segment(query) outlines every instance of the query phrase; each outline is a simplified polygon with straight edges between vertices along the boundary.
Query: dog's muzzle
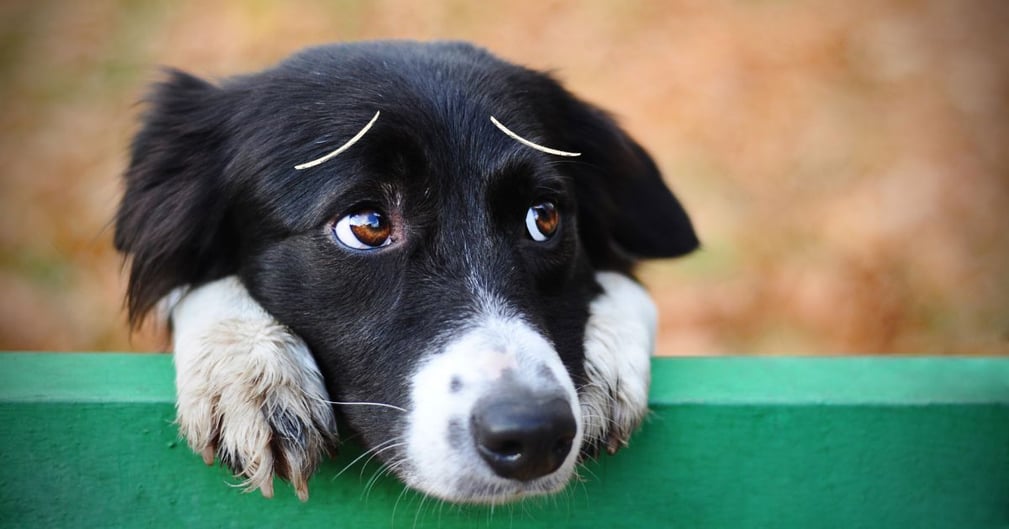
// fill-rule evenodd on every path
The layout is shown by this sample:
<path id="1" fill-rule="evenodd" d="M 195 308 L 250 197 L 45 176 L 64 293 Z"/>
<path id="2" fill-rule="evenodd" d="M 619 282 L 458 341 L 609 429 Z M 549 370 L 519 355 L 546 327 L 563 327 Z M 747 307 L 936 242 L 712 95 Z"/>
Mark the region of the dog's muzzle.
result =
<path id="1" fill-rule="evenodd" d="M 487 316 L 438 350 L 430 352 L 413 377 L 402 477 L 413 487 L 446 500 L 464 502 L 500 503 L 532 495 L 554 492 L 563 488 L 573 474 L 584 434 L 579 402 L 572 380 L 553 346 L 542 334 L 517 317 Z"/>

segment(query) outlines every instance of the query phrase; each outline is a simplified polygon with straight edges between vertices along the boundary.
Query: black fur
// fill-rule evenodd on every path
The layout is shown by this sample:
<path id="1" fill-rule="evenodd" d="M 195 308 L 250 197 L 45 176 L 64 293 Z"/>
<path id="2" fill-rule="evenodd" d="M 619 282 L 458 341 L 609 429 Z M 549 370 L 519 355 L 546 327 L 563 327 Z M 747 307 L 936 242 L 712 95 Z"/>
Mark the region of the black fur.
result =
<path id="1" fill-rule="evenodd" d="M 176 70 L 154 88 L 133 150 L 116 226 L 116 247 L 131 258 L 128 307 L 134 325 L 171 289 L 237 273 L 259 303 L 308 342 L 322 370 L 333 400 L 373 400 L 401 405 L 406 398 L 404 377 L 419 351 L 442 339 L 475 309 L 467 277 L 507 300 L 553 341 L 577 385 L 584 381 L 582 344 L 588 304 L 599 291 L 592 274 L 598 270 L 629 271 L 636 257 L 676 257 L 699 246 L 686 212 L 664 184 L 652 159 L 602 111 L 575 98 L 547 75 L 503 62 L 482 50 L 463 43 L 374 42 L 307 49 L 270 70 L 213 85 Z M 368 252 L 352 251 L 334 240 L 331 224 L 361 205 L 375 207 L 399 220 L 403 237 L 390 247 Z M 524 212 L 539 199 L 555 201 L 562 215 L 559 233 L 547 243 L 535 243 L 525 234 Z M 369 444 L 384 440 L 392 429 L 387 416 L 359 408 L 341 410 Z M 583 153 L 579 158 L 563 159 L 529 149 L 506 137 L 488 121 L 492 114 L 521 136 L 555 148 Z M 355 147 L 322 165 L 297 172 L 293 166 L 325 155 L 361 129 L 378 110 L 382 116 Z"/>

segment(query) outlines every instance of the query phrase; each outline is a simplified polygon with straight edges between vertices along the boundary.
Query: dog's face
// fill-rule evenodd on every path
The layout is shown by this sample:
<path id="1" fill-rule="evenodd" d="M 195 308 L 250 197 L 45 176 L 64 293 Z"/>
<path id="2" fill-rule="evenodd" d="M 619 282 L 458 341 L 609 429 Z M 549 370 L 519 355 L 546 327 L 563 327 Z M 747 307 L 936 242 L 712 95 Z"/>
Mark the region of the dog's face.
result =
<path id="1" fill-rule="evenodd" d="M 698 243 L 684 211 L 663 184 L 650 158 L 600 111 L 574 98 L 547 76 L 509 64 L 465 44 L 373 43 L 314 48 L 270 70 L 214 86 L 177 72 L 155 90 L 143 130 L 138 134 L 117 227 L 117 245 L 132 254 L 131 313 L 140 316 L 173 288 L 236 273 L 258 303 L 309 344 L 333 401 L 380 403 L 388 406 L 340 405 L 344 421 L 409 484 L 442 498 L 461 501 L 496 501 L 556 490 L 567 482 L 579 456 L 625 440 L 596 415 L 613 392 L 592 392 L 628 345 L 596 335 L 621 336 L 619 327 L 648 312 L 648 299 L 603 272 L 628 273 L 634 258 L 676 256 L 692 251 Z M 644 410 L 629 411 L 620 428 L 633 429 Z M 598 347 L 615 359 L 591 360 Z M 646 370 L 634 383 L 648 387 Z"/>

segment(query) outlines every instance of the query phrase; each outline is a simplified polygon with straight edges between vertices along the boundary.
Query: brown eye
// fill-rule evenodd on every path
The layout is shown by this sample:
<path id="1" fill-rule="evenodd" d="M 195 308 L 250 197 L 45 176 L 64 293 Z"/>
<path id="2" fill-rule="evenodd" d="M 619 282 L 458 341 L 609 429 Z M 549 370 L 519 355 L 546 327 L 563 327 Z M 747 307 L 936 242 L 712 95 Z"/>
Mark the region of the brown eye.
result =
<path id="1" fill-rule="evenodd" d="M 530 207 L 527 211 L 525 222 L 528 234 L 535 241 L 540 242 L 544 242 L 551 238 L 556 231 L 559 224 L 559 214 L 555 205 L 551 202 L 543 202 Z"/>
<path id="2" fill-rule="evenodd" d="M 366 209 L 346 215 L 339 219 L 332 229 L 338 241 L 351 248 L 361 250 L 370 250 L 386 246 L 391 243 L 392 226 L 383 214 L 375 210 Z"/>

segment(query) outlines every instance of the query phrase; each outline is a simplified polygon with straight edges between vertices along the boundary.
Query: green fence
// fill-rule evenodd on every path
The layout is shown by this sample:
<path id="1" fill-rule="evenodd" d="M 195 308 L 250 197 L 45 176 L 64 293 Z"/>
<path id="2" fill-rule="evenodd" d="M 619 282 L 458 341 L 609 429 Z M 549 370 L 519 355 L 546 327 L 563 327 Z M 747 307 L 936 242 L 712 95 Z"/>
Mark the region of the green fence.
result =
<path id="1" fill-rule="evenodd" d="M 1009 528 L 1009 358 L 712 358 L 656 359 L 650 418 L 625 451 L 584 466 L 581 480 L 554 497 L 493 508 L 451 505 L 424 498 L 381 474 L 378 465 L 355 466 L 336 476 L 361 451 L 345 445 L 340 456 L 323 467 L 310 483 L 311 500 L 301 504 L 289 488 L 278 483 L 276 499 L 241 493 L 225 469 L 207 467 L 179 440 L 174 425 L 171 357 L 157 355 L 0 353 L 0 527 L 244 527 L 453 528 L 457 527 L 744 528 Z"/>

